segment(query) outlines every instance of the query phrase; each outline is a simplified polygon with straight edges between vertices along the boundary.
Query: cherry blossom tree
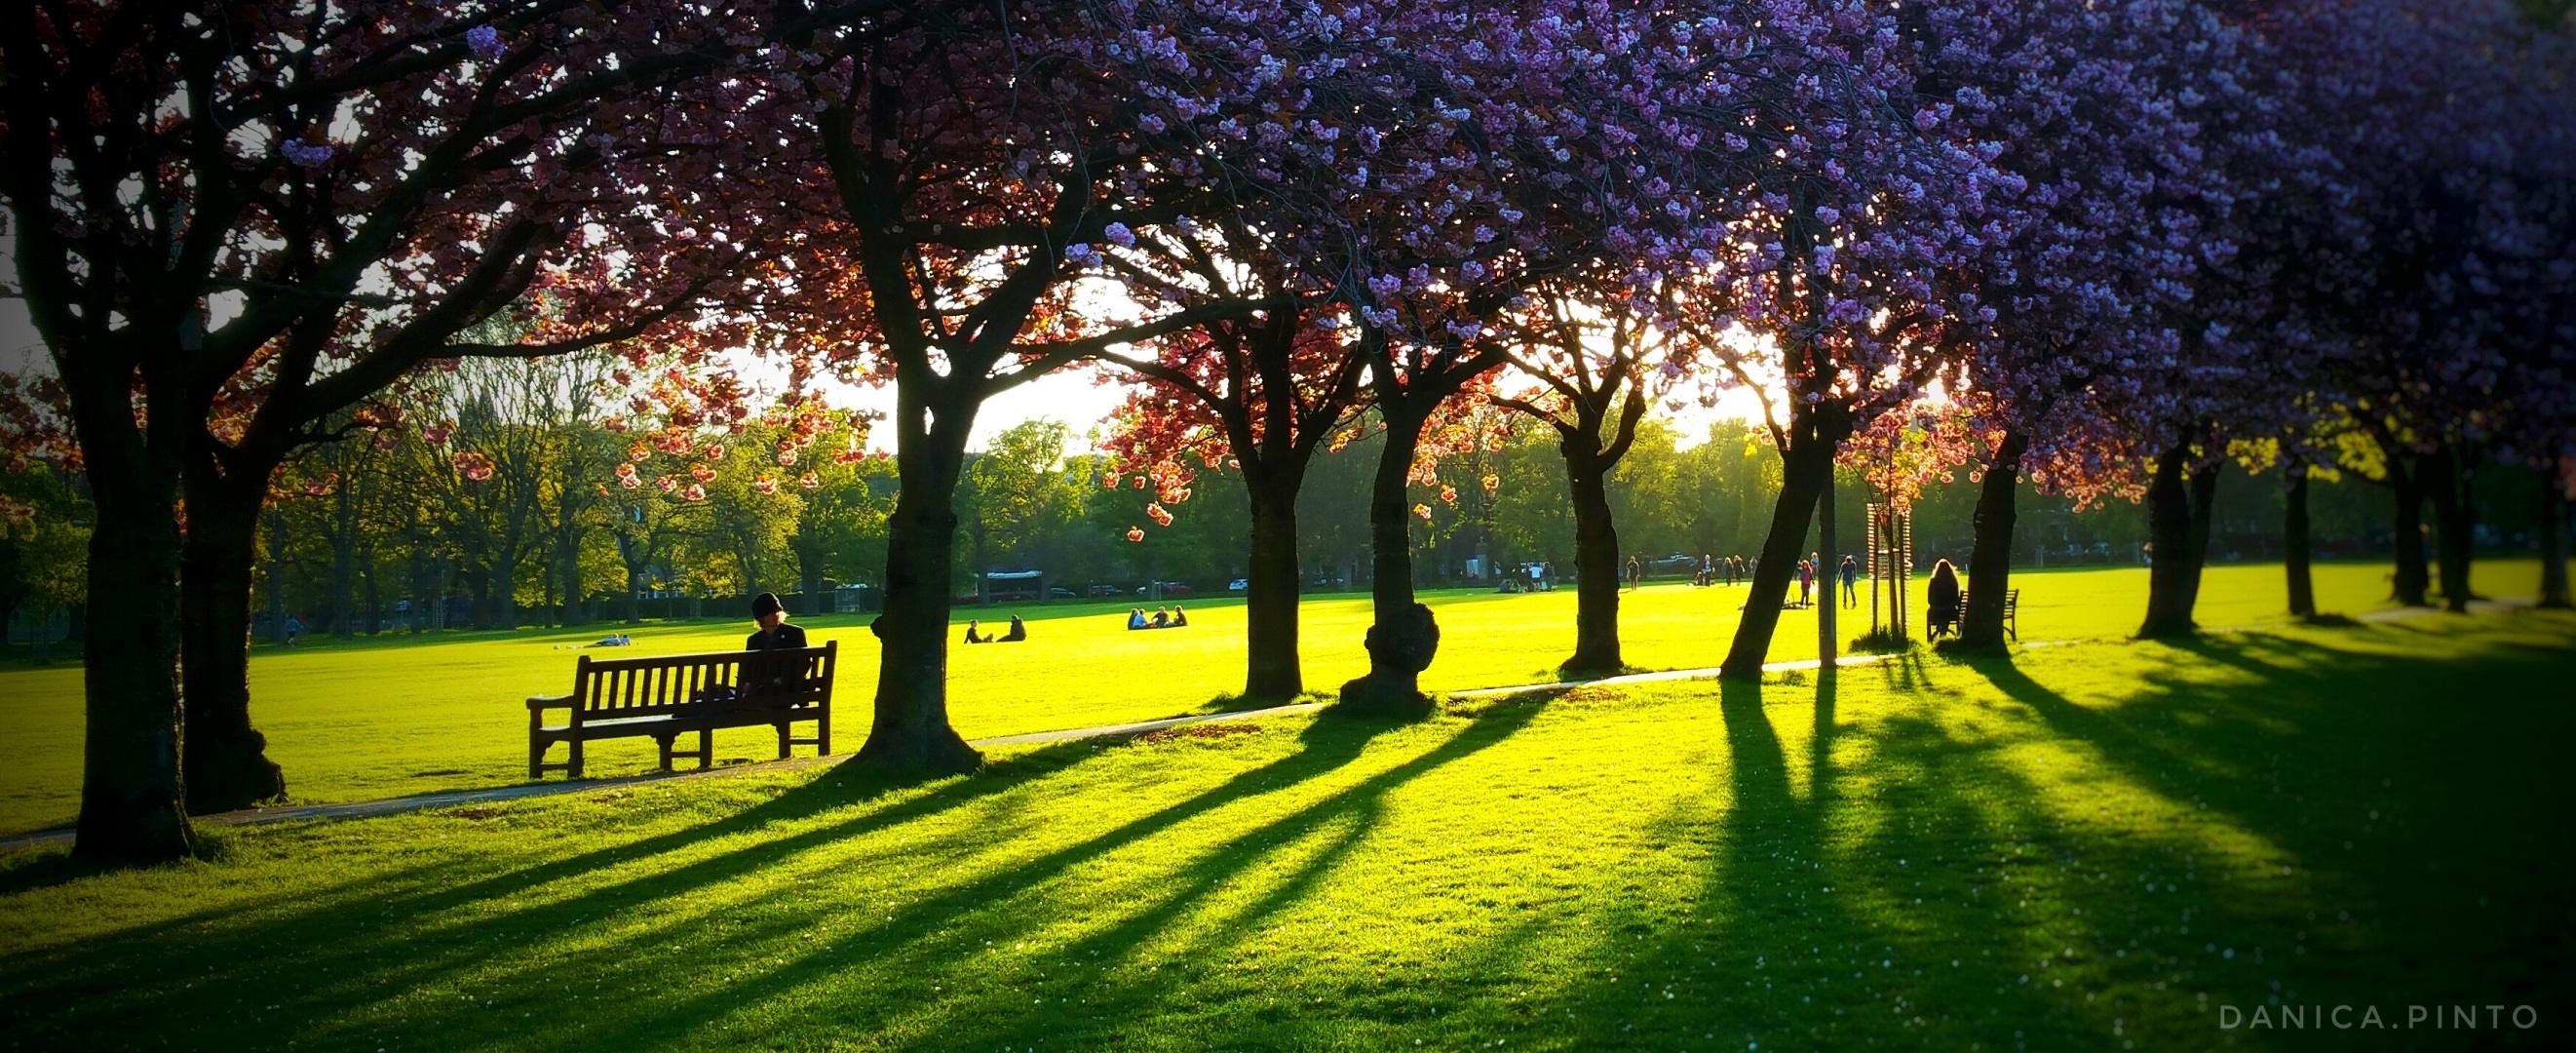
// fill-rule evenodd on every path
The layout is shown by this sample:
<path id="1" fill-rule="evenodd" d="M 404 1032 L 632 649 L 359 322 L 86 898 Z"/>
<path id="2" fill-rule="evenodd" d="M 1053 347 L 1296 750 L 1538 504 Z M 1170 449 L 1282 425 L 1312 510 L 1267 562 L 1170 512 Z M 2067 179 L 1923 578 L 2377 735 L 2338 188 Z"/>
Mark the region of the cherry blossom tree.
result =
<path id="1" fill-rule="evenodd" d="M 1951 434 L 1972 441 L 1951 457 L 1978 462 L 1979 496 L 1961 645 L 2001 645 L 2017 487 L 2031 466 L 2052 463 L 2078 471 L 2090 485 L 2127 474 L 2133 436 L 2118 431 L 2109 414 L 2152 409 L 2139 394 L 2184 353 L 2185 336 L 2226 324 L 2197 314 L 2207 305 L 2233 305 L 2247 298 L 2222 292 L 2263 281 L 2211 239 L 2226 230 L 2212 221 L 2250 206 L 2246 186 L 2262 183 L 2275 195 L 2305 190 L 2279 177 L 2278 150 L 2248 149 L 2247 142 L 2276 135 L 2250 35 L 2193 0 L 2135 0 L 2102 4 L 2043 1 L 2021 5 L 1936 8 L 1922 15 L 1928 67 L 1921 87 L 1951 101 L 1953 122 L 2002 148 L 1993 163 L 2009 177 L 1993 206 L 2003 234 L 1967 257 L 1959 280 L 1996 314 L 1966 358 L 1965 428 Z M 2285 353 L 2258 372 L 2268 379 L 2290 372 Z M 2178 572 L 2176 545 L 2163 544 L 2158 564 Z"/>
<path id="2" fill-rule="evenodd" d="M 1274 305 L 1225 297 L 1138 319 L 1076 308 L 1103 246 L 1132 245 L 1137 231 L 1201 212 L 1223 175 L 1198 150 L 1215 125 L 1278 106 L 1278 66 L 1229 61 L 1259 52 L 1265 38 L 1330 16 L 1170 3 L 1118 2 L 1088 5 L 913 9 L 851 4 L 810 31 L 778 34 L 765 90 L 804 114 L 768 140 L 784 144 L 765 169 L 808 221 L 787 251 L 765 259 L 778 299 L 763 307 L 763 351 L 895 388 L 896 410 L 886 425 L 896 449 L 902 484 L 890 518 L 875 719 L 862 758 L 910 767 L 959 771 L 979 761 L 948 723 L 945 682 L 949 586 L 958 521 L 952 505 L 977 411 L 993 395 L 1102 352 Z"/>
<path id="3" fill-rule="evenodd" d="M 1314 324 L 1330 290 L 1299 290 L 1300 274 L 1277 255 L 1260 249 L 1266 233 L 1250 224 L 1248 210 L 1230 210 L 1199 224 L 1177 224 L 1140 237 L 1139 252 L 1115 255 L 1133 294 L 1182 302 L 1197 296 L 1242 296 L 1245 289 L 1262 289 L 1279 306 L 1258 314 L 1212 321 L 1154 342 L 1146 355 L 1110 359 L 1145 382 L 1119 411 L 1121 425 L 1109 446 L 1129 475 L 1154 483 L 1160 506 L 1187 499 L 1190 460 L 1237 470 L 1244 483 L 1251 517 L 1246 588 L 1246 672 L 1244 698 L 1287 699 L 1304 692 L 1299 646 L 1296 500 L 1314 456 L 1353 422 L 1360 408 L 1362 364 L 1337 331 Z M 1117 486 L 1122 473 L 1110 473 L 1103 484 Z"/>
<path id="4" fill-rule="evenodd" d="M 1903 405 L 1938 380 L 1957 385 L 1965 339 L 1993 320 L 1993 309 L 1954 280 L 1976 246 L 2002 238 L 2004 229 L 1985 210 L 1996 188 L 2018 181 L 1991 164 L 1999 148 L 1952 121 L 1959 102 L 1917 94 L 1920 43 L 1910 41 L 1895 17 L 1852 5 L 1816 3 L 1788 12 L 1773 4 L 1771 32 L 1783 43 L 1769 58 L 1793 89 L 1782 98 L 1708 129 L 1739 152 L 1756 151 L 1766 159 L 1750 189 L 1754 205 L 1711 252 L 1700 278 L 1721 290 L 1705 298 L 1733 306 L 1731 321 L 1765 339 L 1718 344 L 1717 364 L 1743 383 L 1772 389 L 1767 426 L 1783 461 L 1783 482 L 1742 617 L 1722 668 L 1729 678 L 1758 677 L 1797 561 L 1806 554 L 1805 527 L 1827 497 L 1837 451 L 1854 430 Z"/>
<path id="5" fill-rule="evenodd" d="M 1697 344 L 1673 316 L 1678 306 L 1609 295 L 1632 283 L 1579 273 L 1541 284 L 1521 311 L 1505 316 L 1511 338 L 1503 353 L 1523 385 L 1494 395 L 1494 401 L 1554 429 L 1565 464 L 1574 514 L 1578 580 L 1576 649 L 1561 667 L 1569 673 L 1612 673 L 1623 667 L 1618 631 L 1620 546 L 1608 496 L 1608 476 L 1630 449 L 1650 406 L 1663 401 L 1693 367 Z"/>
<path id="6" fill-rule="evenodd" d="M 0 183 L 12 213 L 22 293 L 51 354 L 102 512 L 90 591 L 117 598 L 130 630 L 95 641 L 87 673 L 90 742 L 78 852 L 105 860 L 159 860 L 187 851 L 180 744 L 186 742 L 188 805 L 214 808 L 273 793 L 281 784 L 249 722 L 241 676 L 252 521 L 278 463 L 324 424 L 430 361 L 467 355 L 538 355 L 641 334 L 724 282 L 731 250 L 690 240 L 663 207 L 684 204 L 664 183 L 643 200 L 623 158 L 658 148 L 648 115 L 670 83 L 713 65 L 729 19 L 708 9 L 561 2 L 438 9 L 416 4 L 14 5 L 1 27 L 10 82 Z M 458 332 L 544 294 L 527 342 L 504 347 L 456 342 Z M 182 636 L 187 654 L 186 735 L 180 734 Z"/>

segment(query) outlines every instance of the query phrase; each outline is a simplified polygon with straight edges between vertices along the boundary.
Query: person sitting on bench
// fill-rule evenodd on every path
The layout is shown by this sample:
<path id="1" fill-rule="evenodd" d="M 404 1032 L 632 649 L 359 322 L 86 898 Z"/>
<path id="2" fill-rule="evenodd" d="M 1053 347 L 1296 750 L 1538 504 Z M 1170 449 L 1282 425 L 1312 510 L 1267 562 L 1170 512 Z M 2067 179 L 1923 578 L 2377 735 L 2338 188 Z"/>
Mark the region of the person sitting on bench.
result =
<path id="1" fill-rule="evenodd" d="M 1027 639 L 1027 632 L 1023 618 L 1014 614 L 1010 619 L 1009 627 L 1005 633 L 997 639 L 1001 642 L 1010 642 L 1023 641 Z"/>
<path id="2" fill-rule="evenodd" d="M 991 641 L 991 636 L 979 634 L 979 621 L 970 619 L 965 631 L 964 643 L 977 644 Z"/>
<path id="3" fill-rule="evenodd" d="M 752 609 L 757 630 L 747 638 L 744 651 L 758 651 L 802 649 L 809 647 L 802 627 L 787 623 L 782 603 L 775 594 L 763 592 L 753 600 Z"/>
<path id="4" fill-rule="evenodd" d="M 1958 626 L 1962 591 L 1955 568 L 1946 558 L 1937 561 L 1926 589 L 1928 624 L 1931 636 L 1937 637 L 1946 631 L 1956 633 Z"/>
<path id="5" fill-rule="evenodd" d="M 1172 617 L 1168 627 L 1186 627 L 1188 622 L 1185 612 L 1176 604 L 1172 609 Z"/>
<path id="6" fill-rule="evenodd" d="M 1151 627 L 1148 623 L 1146 617 L 1140 608 L 1132 608 L 1127 623 L 1127 627 L 1130 631 L 1147 629 Z"/>

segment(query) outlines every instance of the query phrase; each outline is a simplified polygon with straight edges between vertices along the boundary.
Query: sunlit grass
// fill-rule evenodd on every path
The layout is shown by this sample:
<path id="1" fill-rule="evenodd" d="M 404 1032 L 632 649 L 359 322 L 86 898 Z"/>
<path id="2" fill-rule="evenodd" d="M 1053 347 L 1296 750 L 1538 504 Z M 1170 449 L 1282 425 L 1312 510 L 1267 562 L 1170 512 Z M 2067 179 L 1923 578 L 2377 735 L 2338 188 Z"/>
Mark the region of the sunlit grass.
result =
<path id="1" fill-rule="evenodd" d="M 298 801 L 333 802 L 519 782 L 525 778 L 525 697 L 569 691 L 578 646 L 609 630 L 593 626 L 579 631 L 530 630 L 308 641 L 292 650 L 261 644 L 252 662 L 253 714 Z M 1243 608 L 1239 598 L 1184 601 L 1194 624 L 1183 630 L 1128 632 L 1122 618 L 1131 601 L 960 610 L 951 648 L 951 718 L 970 739 L 1140 720 L 1209 709 L 1243 685 Z M 1573 647 L 1575 594 L 1571 587 L 1537 595 L 1455 590 L 1428 594 L 1442 623 L 1444 644 L 1422 683 L 1436 691 L 1547 681 Z M 0 766 L 0 833 L 67 824 L 76 810 L 82 731 L 79 670 L 0 666 L 0 725 L 10 733 L 10 764 Z M 1721 660 L 1748 588 L 1656 584 L 1623 596 L 1622 635 L 1627 663 L 1644 670 L 1710 666 Z M 2022 635 L 2033 640 L 2121 637 L 2134 630 L 2146 602 L 2144 569 L 2020 572 Z M 1364 633 L 1371 616 L 1365 596 L 1341 594 L 1308 599 L 1301 613 L 1307 689 L 1325 693 L 1365 671 Z M 878 652 L 864 615 L 805 618 L 815 641 L 841 641 L 835 747 L 854 750 L 865 737 Z M 2211 567 L 2199 610 L 2206 626 L 2240 625 L 2284 618 L 2280 569 L 2273 564 Z M 597 654 L 646 655 L 737 649 L 748 625 L 725 621 L 649 625 L 634 631 L 637 647 Z M 2319 600 L 2326 609 L 2357 613 L 2384 605 L 2385 569 L 2375 563 L 2320 567 Z M 592 775 L 630 774 L 656 763 L 650 739 L 597 743 L 586 757 Z M 1773 660 L 1812 659 L 1817 645 L 1813 610 L 1786 612 L 1773 641 Z M 955 642 L 968 616 L 1004 624 L 1013 612 L 1030 620 L 1030 642 L 974 646 Z M 776 753 L 766 728 L 719 734 L 720 759 L 766 759 Z M 2479 578 L 2501 593 L 2529 592 L 2536 564 L 2482 563 Z M 1847 639 L 1868 629 L 1865 595 L 1841 627 Z"/>
<path id="2" fill-rule="evenodd" d="M 88 876 L 49 853 L 0 859 L 0 989 L 16 1037 L 35 1047 L 252 1045 L 304 1049 L 858 1048 L 862 1049 L 1795 1048 L 2053 1049 L 2298 1044 L 2298 1034 L 2218 1030 L 2218 1005 L 2534 1004 L 2551 1020 L 2569 1004 L 2564 877 L 2576 856 L 2558 764 L 2570 731 L 2576 618 L 2535 614 L 2237 634 L 2180 645 L 2092 643 L 1965 663 L 1929 656 L 1748 689 L 1693 682 L 1458 707 L 1417 726 L 1274 717 L 1232 734 L 999 751 L 984 773 L 921 785 L 878 784 L 856 769 L 757 774 L 390 819 L 231 831 L 214 861 Z"/>

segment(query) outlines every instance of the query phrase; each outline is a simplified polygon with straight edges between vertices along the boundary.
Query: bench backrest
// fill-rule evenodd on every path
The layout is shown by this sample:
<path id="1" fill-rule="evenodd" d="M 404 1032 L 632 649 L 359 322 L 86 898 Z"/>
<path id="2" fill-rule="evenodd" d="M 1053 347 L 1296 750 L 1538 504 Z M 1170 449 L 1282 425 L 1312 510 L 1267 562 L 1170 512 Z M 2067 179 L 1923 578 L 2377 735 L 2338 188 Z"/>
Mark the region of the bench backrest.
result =
<path id="1" fill-rule="evenodd" d="M 784 709 L 828 702 L 836 665 L 837 641 L 828 641 L 819 647 L 761 652 L 729 652 L 638 658 L 601 659 L 586 655 L 580 659 L 571 708 L 573 723 L 698 712 L 711 707 Z"/>

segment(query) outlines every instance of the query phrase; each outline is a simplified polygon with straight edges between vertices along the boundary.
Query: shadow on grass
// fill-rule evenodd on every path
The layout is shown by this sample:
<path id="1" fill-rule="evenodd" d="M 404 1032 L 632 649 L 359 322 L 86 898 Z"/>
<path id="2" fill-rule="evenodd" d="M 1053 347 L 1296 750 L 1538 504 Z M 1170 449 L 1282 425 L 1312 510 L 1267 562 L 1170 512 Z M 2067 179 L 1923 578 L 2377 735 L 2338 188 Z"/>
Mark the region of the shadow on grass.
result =
<path id="1" fill-rule="evenodd" d="M 853 952 L 967 960 L 976 939 L 1011 933 L 1017 922 L 997 905 L 1037 895 L 1105 855 L 1142 844 L 1234 803 L 1288 791 L 1347 766 L 1380 734 L 1410 726 L 1348 718 L 1311 723 L 1294 753 L 1060 847 L 986 868 L 875 917 L 822 916 L 793 891 L 817 850 L 972 804 L 1000 805 L 1017 789 L 1118 745 L 1064 743 L 1001 759 L 980 773 L 924 789 L 847 764 L 720 819 L 469 879 L 470 861 L 413 870 L 290 900 L 212 908 L 84 944 L 21 956 L 0 970 L 0 987 L 51 999 L 62 1015 L 26 1022 L 39 1042 L 115 1029 L 138 1018 L 176 1038 L 203 1039 L 226 1022 L 151 1012 L 179 976 L 192 988 L 257 992 L 274 1020 L 305 1020 L 306 1045 L 373 1042 L 328 1022 L 347 1008 L 409 991 L 398 1009 L 376 1013 L 368 1026 L 401 1034 L 575 1048 L 664 1043 L 741 1003 L 780 996 L 841 970 Z M 1304 860 L 1307 872 L 1243 916 L 1244 925 L 1295 900 L 1375 828 L 1387 793 L 1428 771 L 1496 743 L 1527 723 L 1540 706 L 1499 706 L 1433 749 L 1296 811 L 1228 837 L 1180 869 L 1144 905 L 1088 939 L 1101 949 L 1136 946 L 1199 899 L 1270 857 L 1273 840 L 1328 835 L 1339 843 Z M 650 923 L 584 940 L 581 977 L 651 991 L 656 971 L 736 958 L 736 948 L 790 940 L 805 953 L 751 970 L 736 980 L 638 1010 L 601 1014 L 585 1030 L 511 1028 L 474 1000 L 453 995 L 457 976 L 509 993 L 522 1009 L 564 978 L 557 960 L 524 964 L 519 949 L 638 917 L 640 912 L 681 918 L 711 912 L 702 923 Z M 1020 824 L 988 814 L 930 842 L 874 847 L 990 863 Z M 566 894 L 524 905 L 527 894 L 566 881 L 581 883 Z M 657 868 L 654 856 L 717 845 Z M 497 954 L 513 965 L 497 973 L 488 966 Z"/>

